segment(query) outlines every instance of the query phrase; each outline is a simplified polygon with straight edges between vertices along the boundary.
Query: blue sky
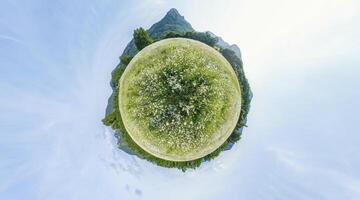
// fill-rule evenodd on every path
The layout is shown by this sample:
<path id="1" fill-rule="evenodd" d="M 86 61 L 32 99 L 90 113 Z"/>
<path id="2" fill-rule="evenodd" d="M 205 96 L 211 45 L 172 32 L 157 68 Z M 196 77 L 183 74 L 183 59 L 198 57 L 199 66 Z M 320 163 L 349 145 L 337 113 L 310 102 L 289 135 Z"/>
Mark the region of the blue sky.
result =
<path id="1" fill-rule="evenodd" d="M 123 1 L 108 0 L 102 1 L 23 1 L 3 0 L 0 5 L 0 199 L 8 200 L 21 199 L 96 199 L 194 199 L 198 200 L 237 199 L 257 200 L 268 199 L 312 199 L 316 200 L 329 199 L 360 199 L 360 131 L 359 124 L 360 102 L 359 78 L 360 70 L 360 4 L 357 0 L 273 1 L 234 1 L 167 1 L 163 0 Z M 142 26 L 147 28 L 162 17 L 173 6 L 199 31 L 211 30 L 229 42 L 238 44 L 241 49 L 246 72 L 254 94 L 251 110 L 242 140 L 231 150 L 196 170 L 184 173 L 174 169 L 164 169 L 117 150 L 111 130 L 101 124 L 108 96 L 112 93 L 109 85 L 110 73 L 118 62 L 118 58 L 126 44 L 131 38 L 133 29 Z"/>

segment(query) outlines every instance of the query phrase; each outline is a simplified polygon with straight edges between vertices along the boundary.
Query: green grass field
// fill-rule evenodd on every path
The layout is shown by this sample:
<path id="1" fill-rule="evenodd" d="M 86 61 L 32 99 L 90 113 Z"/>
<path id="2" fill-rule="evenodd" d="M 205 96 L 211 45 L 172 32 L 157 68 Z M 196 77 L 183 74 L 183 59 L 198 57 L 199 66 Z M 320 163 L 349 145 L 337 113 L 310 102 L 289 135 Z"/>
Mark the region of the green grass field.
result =
<path id="1" fill-rule="evenodd" d="M 162 40 L 146 47 L 133 58 L 122 75 L 120 81 L 118 103 L 124 127 L 134 142 L 147 152 L 152 155 L 165 160 L 174 161 L 190 161 L 206 156 L 220 147 L 227 139 L 233 131 L 239 119 L 241 108 L 241 92 L 239 82 L 233 68 L 223 56 L 211 47 L 195 40 L 175 38 Z"/>

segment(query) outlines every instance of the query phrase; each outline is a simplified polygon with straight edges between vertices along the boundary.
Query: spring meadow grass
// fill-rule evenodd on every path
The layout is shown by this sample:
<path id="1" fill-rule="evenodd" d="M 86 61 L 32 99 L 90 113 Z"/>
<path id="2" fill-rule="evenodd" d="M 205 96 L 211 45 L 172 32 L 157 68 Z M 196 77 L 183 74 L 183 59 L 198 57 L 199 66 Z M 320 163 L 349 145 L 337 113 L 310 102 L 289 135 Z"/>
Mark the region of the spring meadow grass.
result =
<path id="1" fill-rule="evenodd" d="M 203 157 L 218 148 L 229 136 L 235 127 L 240 113 L 241 100 L 240 87 L 235 73 L 231 66 L 221 54 L 212 48 L 198 41 L 180 38 L 162 40 L 151 45 L 139 52 L 130 63 L 120 79 L 119 94 L 119 108 L 126 130 L 135 142 L 150 154 L 160 158 L 172 161 L 188 161 Z"/>
<path id="2" fill-rule="evenodd" d="M 196 32 L 192 32 L 180 35 L 171 33 L 153 43 L 150 38 L 142 37 L 141 51 L 136 54 L 134 58 L 130 56 L 124 56 L 120 58 L 123 67 L 117 67 L 112 74 L 112 84 L 115 88 L 112 100 L 112 111 L 103 119 L 103 123 L 116 130 L 116 136 L 122 146 L 126 146 L 130 153 L 161 166 L 185 170 L 198 167 L 204 161 L 211 160 L 217 156 L 224 150 L 240 139 L 241 130 L 245 125 L 251 97 L 250 89 L 242 69 L 242 63 L 232 50 L 216 48 L 214 40 L 210 35 Z M 199 41 L 189 40 L 180 38 L 191 38 Z"/>

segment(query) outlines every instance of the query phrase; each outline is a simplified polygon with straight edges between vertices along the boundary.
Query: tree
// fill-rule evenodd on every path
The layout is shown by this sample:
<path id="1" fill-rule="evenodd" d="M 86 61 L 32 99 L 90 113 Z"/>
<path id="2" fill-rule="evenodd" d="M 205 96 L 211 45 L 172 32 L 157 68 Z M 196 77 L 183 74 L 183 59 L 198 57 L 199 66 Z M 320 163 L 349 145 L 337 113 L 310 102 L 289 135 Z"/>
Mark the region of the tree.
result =
<path id="1" fill-rule="evenodd" d="M 214 47 L 218 40 L 217 38 L 212 36 L 209 32 L 197 32 L 193 31 L 195 32 L 186 32 L 183 37 L 193 39 L 204 43 L 212 47 Z"/>
<path id="2" fill-rule="evenodd" d="M 145 47 L 151 44 L 153 41 L 145 30 L 141 27 L 139 28 L 134 30 L 133 36 L 134 38 L 135 45 L 139 51 L 143 49 Z"/>

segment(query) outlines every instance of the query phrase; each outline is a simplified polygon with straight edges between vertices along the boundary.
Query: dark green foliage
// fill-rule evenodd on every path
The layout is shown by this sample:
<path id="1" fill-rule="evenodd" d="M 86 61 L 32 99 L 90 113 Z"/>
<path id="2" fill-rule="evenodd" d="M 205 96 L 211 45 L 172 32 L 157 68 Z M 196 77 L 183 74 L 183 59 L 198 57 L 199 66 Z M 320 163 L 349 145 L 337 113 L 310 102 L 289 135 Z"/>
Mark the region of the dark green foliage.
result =
<path id="1" fill-rule="evenodd" d="M 222 55 L 226 58 L 233 68 L 238 78 L 240 85 L 242 93 L 242 100 L 241 113 L 237 124 L 237 128 L 242 128 L 240 127 L 246 126 L 246 118 L 250 108 L 250 103 L 252 96 L 251 90 L 248 81 L 245 76 L 245 74 L 243 70 L 243 64 L 241 60 L 236 56 L 235 52 L 229 49 L 222 49 L 221 51 Z"/>
<path id="2" fill-rule="evenodd" d="M 217 38 L 212 36 L 209 32 L 199 32 L 191 31 L 193 32 L 180 33 L 170 32 L 165 35 L 164 38 L 177 38 L 175 37 L 187 38 L 199 41 L 204 43 L 212 47 L 214 47 L 218 40 Z"/>
<path id="3" fill-rule="evenodd" d="M 217 38 L 212 36 L 207 32 L 187 32 L 183 37 L 192 39 L 197 40 L 206 44 L 212 47 L 214 47 L 218 40 Z"/>
<path id="4" fill-rule="evenodd" d="M 119 80 L 122 74 L 125 69 L 126 68 L 121 67 L 117 67 L 112 73 L 111 84 L 113 87 L 117 87 L 118 85 Z"/>
<path id="5" fill-rule="evenodd" d="M 106 115 L 104 119 L 102 119 L 103 124 L 107 126 L 112 126 L 117 120 L 115 112 L 111 112 L 113 113 Z"/>
<path id="6" fill-rule="evenodd" d="M 112 112 L 109 114 L 102 120 L 105 125 L 110 126 L 117 131 L 115 135 L 118 139 L 119 146 L 126 144 L 127 148 L 135 155 L 141 158 L 163 167 L 172 168 L 177 168 L 185 171 L 188 169 L 194 169 L 200 166 L 202 162 L 211 160 L 218 156 L 223 151 L 227 149 L 227 147 L 232 145 L 238 141 L 241 137 L 241 128 L 246 126 L 246 118 L 249 111 L 252 94 L 247 80 L 244 73 L 242 61 L 236 56 L 235 52 L 229 49 L 221 49 L 220 51 L 225 58 L 227 59 L 234 69 L 239 81 L 242 92 L 242 106 L 240 116 L 236 128 L 227 140 L 216 150 L 202 158 L 190 161 L 182 162 L 169 161 L 158 158 L 146 152 L 134 142 L 127 132 L 123 124 L 118 106 L 118 82 L 127 65 L 130 61 L 132 57 L 122 57 L 121 60 L 122 65 L 118 66 L 112 73 L 112 79 L 111 83 L 114 88 L 114 92 L 112 102 Z M 208 33 L 189 32 L 182 34 L 172 32 L 168 32 L 162 39 L 178 37 L 188 38 L 200 41 L 214 47 L 217 41 L 217 40 Z M 135 39 L 135 32 L 134 37 Z"/>
<path id="7" fill-rule="evenodd" d="M 164 37 L 164 39 L 171 38 L 184 37 L 184 34 L 176 33 L 174 32 L 171 32 L 167 33 Z"/>
<path id="8" fill-rule="evenodd" d="M 151 44 L 153 41 L 145 30 L 141 27 L 139 28 L 134 30 L 133 36 L 134 38 L 135 45 L 139 51 L 143 49 L 145 47 Z"/>
<path id="9" fill-rule="evenodd" d="M 122 64 L 127 65 L 128 65 L 133 57 L 132 56 L 124 55 L 120 57 L 120 60 Z"/>

